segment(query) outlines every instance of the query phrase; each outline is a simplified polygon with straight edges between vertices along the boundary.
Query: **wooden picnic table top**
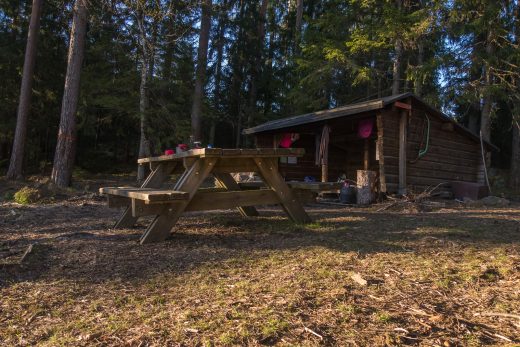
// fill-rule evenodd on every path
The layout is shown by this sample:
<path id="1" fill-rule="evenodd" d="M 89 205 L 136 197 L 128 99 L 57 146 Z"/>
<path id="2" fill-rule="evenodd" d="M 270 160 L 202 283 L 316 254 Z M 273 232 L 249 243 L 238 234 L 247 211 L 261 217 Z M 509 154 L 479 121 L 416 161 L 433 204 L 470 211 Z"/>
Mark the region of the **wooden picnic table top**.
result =
<path id="1" fill-rule="evenodd" d="M 218 158 L 222 157 L 231 158 L 247 158 L 270 157 L 300 157 L 305 154 L 305 150 L 302 148 L 268 148 L 246 149 L 233 149 L 211 148 L 202 148 L 198 149 L 193 149 L 171 155 L 165 155 L 154 157 L 144 158 L 138 159 L 138 164 L 167 161 L 176 161 L 188 158 Z"/>

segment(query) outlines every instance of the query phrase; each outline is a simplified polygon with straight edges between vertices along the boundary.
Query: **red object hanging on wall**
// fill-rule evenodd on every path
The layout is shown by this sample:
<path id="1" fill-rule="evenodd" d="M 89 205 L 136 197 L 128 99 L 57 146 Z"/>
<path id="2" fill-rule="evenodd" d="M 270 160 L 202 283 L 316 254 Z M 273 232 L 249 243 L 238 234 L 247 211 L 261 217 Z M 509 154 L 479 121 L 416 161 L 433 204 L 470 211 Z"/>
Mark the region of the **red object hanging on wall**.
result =
<path id="1" fill-rule="evenodd" d="M 369 138 L 372 133 L 374 123 L 374 119 L 362 119 L 364 120 L 360 120 L 358 127 L 358 136 L 363 139 Z"/>

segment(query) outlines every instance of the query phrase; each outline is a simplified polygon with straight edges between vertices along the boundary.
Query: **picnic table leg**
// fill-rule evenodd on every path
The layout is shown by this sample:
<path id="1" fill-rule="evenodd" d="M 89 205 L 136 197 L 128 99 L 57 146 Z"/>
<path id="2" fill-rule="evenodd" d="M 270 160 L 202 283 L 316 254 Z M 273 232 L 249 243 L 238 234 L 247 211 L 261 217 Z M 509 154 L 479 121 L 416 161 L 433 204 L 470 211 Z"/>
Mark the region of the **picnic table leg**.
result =
<path id="1" fill-rule="evenodd" d="M 176 184 L 173 190 L 188 192 L 190 197 L 186 200 L 180 201 L 165 207 L 161 207 L 153 221 L 148 227 L 140 240 L 140 244 L 162 241 L 168 237 L 172 228 L 178 220 L 204 180 L 214 168 L 217 158 L 199 158 L 190 167 L 186 169 Z"/>
<path id="2" fill-rule="evenodd" d="M 159 188 L 162 184 L 174 170 L 177 164 L 176 162 L 170 162 L 168 163 L 161 163 L 152 171 L 144 182 L 141 186 L 141 188 Z M 132 208 L 130 204 L 125 210 L 115 225 L 115 228 L 122 228 L 129 227 L 133 226 L 136 222 L 138 218 L 132 216 Z"/>
<path id="3" fill-rule="evenodd" d="M 213 175 L 217 181 L 217 185 L 225 188 L 229 191 L 240 191 L 241 189 L 237 183 L 229 173 L 214 173 Z M 237 208 L 242 216 L 258 216 L 259 214 L 254 206 L 243 206 Z"/>
<path id="4" fill-rule="evenodd" d="M 293 193 L 280 174 L 277 168 L 277 163 L 274 158 L 255 158 L 254 160 L 266 185 L 276 193 L 282 206 L 293 221 L 299 223 L 308 223 L 312 221 L 304 209 L 302 204 Z"/>

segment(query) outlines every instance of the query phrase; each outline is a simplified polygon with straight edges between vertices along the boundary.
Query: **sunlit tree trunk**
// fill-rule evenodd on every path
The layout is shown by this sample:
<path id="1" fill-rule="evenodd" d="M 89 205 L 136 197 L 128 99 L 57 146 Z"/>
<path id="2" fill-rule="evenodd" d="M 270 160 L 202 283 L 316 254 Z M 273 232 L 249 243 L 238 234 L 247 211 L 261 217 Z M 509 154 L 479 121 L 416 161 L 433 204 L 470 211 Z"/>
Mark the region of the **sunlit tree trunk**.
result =
<path id="1" fill-rule="evenodd" d="M 144 20 L 144 14 L 141 13 L 138 17 L 138 23 L 141 46 L 141 67 L 140 90 L 139 108 L 140 122 L 140 136 L 138 158 L 150 157 L 150 145 L 147 134 L 147 120 L 146 113 L 148 109 L 149 100 L 148 97 L 148 90 L 150 71 L 150 60 L 151 58 L 150 49 L 148 45 Z M 147 167 L 143 165 L 138 165 L 137 179 L 139 183 L 145 179 L 147 172 Z"/>
<path id="2" fill-rule="evenodd" d="M 83 63 L 85 42 L 87 26 L 87 17 L 88 13 L 86 0 L 76 0 L 73 12 L 74 12 L 70 38 L 69 49 L 64 91 L 62 103 L 58 136 L 51 178 L 54 183 L 62 188 L 70 185 L 71 181 L 76 148 L 76 115 L 79 95 L 81 68 Z"/>
<path id="3" fill-rule="evenodd" d="M 40 23 L 41 12 L 43 0 L 33 0 L 27 41 L 24 62 L 22 79 L 20 91 L 20 98 L 18 107 L 16 127 L 9 168 L 7 174 L 7 178 L 12 179 L 18 179 L 22 178 L 23 172 L 24 151 L 27 133 L 27 125 L 31 103 L 33 75 L 36 58 L 36 52 Z"/>
<path id="4" fill-rule="evenodd" d="M 191 130 L 194 141 L 202 141 L 202 117 L 201 113 L 204 88 L 206 78 L 205 78 L 210 27 L 211 27 L 211 14 L 212 0 L 204 0 L 202 4 L 202 10 L 201 25 L 199 37 L 199 43 L 197 57 L 196 77 L 191 114 Z"/>

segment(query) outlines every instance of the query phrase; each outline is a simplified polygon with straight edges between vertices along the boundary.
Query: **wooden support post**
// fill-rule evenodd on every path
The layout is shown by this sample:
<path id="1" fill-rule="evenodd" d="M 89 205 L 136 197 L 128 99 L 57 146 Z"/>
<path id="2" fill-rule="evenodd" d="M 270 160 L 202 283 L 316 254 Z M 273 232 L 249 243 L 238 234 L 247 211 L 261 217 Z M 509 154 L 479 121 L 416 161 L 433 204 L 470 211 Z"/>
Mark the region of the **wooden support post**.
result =
<path id="1" fill-rule="evenodd" d="M 330 126 L 326 124 L 323 127 L 320 142 L 321 167 L 322 171 L 321 180 L 323 182 L 327 182 L 329 178 L 328 175 L 328 156 L 329 152 L 330 132 Z"/>
<path id="2" fill-rule="evenodd" d="M 171 206 L 164 209 L 160 214 L 156 216 L 152 223 L 150 224 L 141 238 L 140 243 L 143 244 L 152 242 L 163 241 L 168 237 L 172 228 L 178 220 L 204 180 L 213 169 L 218 158 L 201 158 L 194 162 L 190 168 L 185 171 L 176 184 L 173 190 L 182 191 L 189 193 L 189 198 L 177 203 L 175 207 Z"/>
<path id="3" fill-rule="evenodd" d="M 369 139 L 367 138 L 365 139 L 364 140 L 364 170 L 368 170 L 369 169 L 370 161 L 370 156 Z"/>
<path id="4" fill-rule="evenodd" d="M 217 186 L 226 188 L 229 191 L 240 191 L 241 189 L 237 182 L 233 178 L 230 173 L 212 173 L 216 180 Z M 244 206 L 240 207 L 237 207 L 242 216 L 258 216 L 259 214 L 254 206 Z"/>
<path id="5" fill-rule="evenodd" d="M 321 180 L 323 182 L 328 182 L 328 165 L 324 164 L 322 164 L 321 167 L 322 171 Z"/>
<path id="6" fill-rule="evenodd" d="M 260 173 L 266 185 L 275 192 L 278 197 L 280 203 L 292 220 L 297 223 L 308 223 L 312 221 L 304 209 L 302 204 L 294 194 L 282 177 L 277 169 L 277 164 L 276 159 L 270 158 L 254 158 L 255 161 L 258 167 Z"/>
<path id="7" fill-rule="evenodd" d="M 141 188 L 159 188 L 162 184 L 174 170 L 178 164 L 175 162 L 166 162 L 164 163 L 159 163 L 154 171 L 152 171 L 145 181 L 141 186 Z M 136 222 L 138 218 L 132 215 L 132 207 L 128 206 L 119 219 L 116 223 L 115 228 L 124 228 L 133 226 Z"/>
<path id="8" fill-rule="evenodd" d="M 407 171 L 406 167 L 407 161 L 407 153 L 406 149 L 407 145 L 407 132 L 408 114 L 408 110 L 401 110 L 400 113 L 399 136 L 399 178 L 398 193 L 403 195 L 407 193 L 407 183 L 406 185 Z"/>
<path id="9" fill-rule="evenodd" d="M 381 194 L 386 194 L 387 190 L 386 183 L 385 169 L 384 158 L 384 126 L 382 114 L 378 112 L 377 117 L 377 147 L 379 166 L 379 190 Z"/>

